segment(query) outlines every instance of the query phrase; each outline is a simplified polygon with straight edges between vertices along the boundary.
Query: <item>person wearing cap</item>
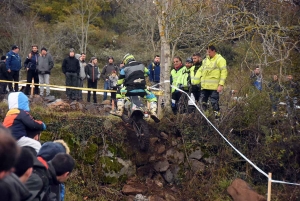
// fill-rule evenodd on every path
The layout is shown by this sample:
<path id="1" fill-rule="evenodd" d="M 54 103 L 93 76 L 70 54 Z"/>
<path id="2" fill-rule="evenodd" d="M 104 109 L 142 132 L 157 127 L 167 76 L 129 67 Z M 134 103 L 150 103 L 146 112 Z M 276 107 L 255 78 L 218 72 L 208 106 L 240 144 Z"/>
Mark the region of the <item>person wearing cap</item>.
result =
<path id="1" fill-rule="evenodd" d="M 6 55 L 6 68 L 8 72 L 8 76 L 10 81 L 14 81 L 19 82 L 19 72 L 21 68 L 21 58 L 18 53 L 19 53 L 19 48 L 17 45 L 13 45 L 11 51 L 9 51 Z M 16 93 L 19 89 L 18 88 L 18 83 L 16 83 L 14 84 L 14 88 L 12 87 L 12 83 L 10 83 L 8 84 L 10 92 L 15 91 Z"/>
<path id="2" fill-rule="evenodd" d="M 38 59 L 38 65 L 37 67 L 39 79 L 40 84 L 45 84 L 49 85 L 50 83 L 50 75 L 51 71 L 54 66 L 54 64 L 52 56 L 47 50 L 44 46 L 42 49 L 41 47 L 41 55 Z M 40 96 L 43 96 L 44 94 L 44 86 L 41 85 L 40 88 Z M 46 86 L 46 96 L 49 96 L 50 94 L 50 87 L 48 86 Z"/>
<path id="3" fill-rule="evenodd" d="M 97 59 L 96 57 L 92 57 L 90 60 L 89 64 L 86 65 L 85 69 L 85 73 L 87 77 L 87 84 L 88 88 L 89 88 L 97 89 L 97 82 L 100 77 L 100 71 L 97 65 Z M 96 91 L 93 91 L 93 97 L 94 103 L 97 103 Z M 91 92 L 92 91 L 88 91 L 87 100 L 87 102 L 90 102 Z"/>
<path id="4" fill-rule="evenodd" d="M 103 68 L 101 72 L 101 77 L 103 78 L 104 82 L 104 88 L 105 90 L 109 90 L 110 89 L 110 85 L 109 76 L 111 75 L 112 71 L 114 71 L 118 72 L 118 68 L 114 63 L 114 58 L 111 56 L 109 56 L 108 59 L 108 64 L 106 64 Z M 106 100 L 107 98 L 107 92 L 104 92 L 103 100 Z"/>
<path id="5" fill-rule="evenodd" d="M 78 87 L 78 78 L 80 74 L 80 65 L 79 60 L 75 58 L 75 53 L 73 48 L 71 48 L 69 54 L 69 56 L 64 59 L 62 65 L 62 72 L 65 74 L 66 78 L 66 86 L 77 87 Z M 66 92 L 67 97 L 68 95 L 69 100 L 77 100 L 78 98 L 78 90 L 74 89 L 68 89 L 67 87 Z"/>
<path id="6" fill-rule="evenodd" d="M 32 79 L 34 79 L 34 83 L 37 84 L 39 83 L 39 79 L 37 70 L 38 60 L 38 59 L 40 55 L 38 51 L 38 46 L 36 45 L 32 45 L 32 49 L 30 53 L 28 55 L 24 63 L 25 68 L 27 72 L 27 83 L 31 83 L 32 81 Z M 25 88 L 25 92 L 23 92 L 27 95 L 30 95 L 30 84 L 27 84 Z M 38 95 L 39 93 L 39 86 L 37 85 L 35 85 L 34 90 L 34 94 Z"/>
<path id="7" fill-rule="evenodd" d="M 9 80 L 8 77 L 8 73 L 6 67 L 6 56 L 1 56 L 0 65 L 0 80 Z M 7 94 L 7 89 L 6 91 L 7 86 L 7 82 L 0 82 L 0 94 Z"/>

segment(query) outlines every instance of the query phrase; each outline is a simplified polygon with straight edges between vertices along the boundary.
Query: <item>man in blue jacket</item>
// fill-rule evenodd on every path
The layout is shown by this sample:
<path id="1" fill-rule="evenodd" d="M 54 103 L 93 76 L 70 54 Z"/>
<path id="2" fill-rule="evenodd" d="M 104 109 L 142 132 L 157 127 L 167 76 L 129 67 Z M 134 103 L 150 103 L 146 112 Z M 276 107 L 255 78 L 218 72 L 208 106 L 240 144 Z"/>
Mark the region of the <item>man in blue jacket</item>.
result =
<path id="1" fill-rule="evenodd" d="M 19 52 L 19 48 L 17 45 L 13 45 L 12 48 L 12 50 L 6 54 L 6 68 L 8 72 L 9 80 L 19 82 L 19 72 L 21 68 L 21 59 L 18 53 Z M 8 84 L 10 92 L 11 91 L 13 91 L 17 92 L 18 90 L 18 83 L 15 83 L 14 86 L 14 90 L 11 83 Z"/>
<path id="2" fill-rule="evenodd" d="M 159 83 L 160 81 L 160 57 L 161 56 L 157 55 L 154 57 L 154 61 L 149 64 L 148 69 L 150 73 L 149 77 L 151 84 L 153 84 L 154 85 Z M 156 85 L 157 88 L 160 86 Z"/>

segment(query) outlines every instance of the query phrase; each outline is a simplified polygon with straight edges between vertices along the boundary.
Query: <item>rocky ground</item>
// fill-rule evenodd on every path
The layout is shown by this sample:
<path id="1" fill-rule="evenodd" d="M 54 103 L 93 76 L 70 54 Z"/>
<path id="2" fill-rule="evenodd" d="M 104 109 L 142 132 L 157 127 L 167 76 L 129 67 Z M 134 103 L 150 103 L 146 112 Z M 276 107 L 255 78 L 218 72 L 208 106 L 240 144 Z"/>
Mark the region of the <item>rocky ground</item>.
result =
<path id="1" fill-rule="evenodd" d="M 130 125 L 123 123 L 119 118 L 108 115 L 111 108 L 110 101 L 106 101 L 96 104 L 73 101 L 72 102 L 52 97 L 43 98 L 35 96 L 30 99 L 33 114 L 46 122 L 48 129 L 42 135 L 42 140 L 44 141 L 62 138 L 67 141 L 78 164 L 67 185 L 67 200 L 123 200 L 134 201 L 166 201 L 187 200 L 191 201 L 202 200 L 217 200 L 254 201 L 266 200 L 266 196 L 259 195 L 244 181 L 238 178 L 227 180 L 224 185 L 220 182 L 218 187 L 220 195 L 199 197 L 199 192 L 204 191 L 208 193 L 211 189 L 205 190 L 206 184 L 196 186 L 198 182 L 203 182 L 203 178 L 214 180 L 215 175 L 208 175 L 218 173 L 222 165 L 219 156 L 204 147 L 195 140 L 188 141 L 174 128 L 173 123 L 179 119 L 165 119 L 157 125 L 149 119 L 149 125 L 151 134 L 150 143 L 150 148 L 148 152 L 142 152 L 138 149 L 136 137 Z M 195 121 L 194 116 L 181 116 L 181 121 L 191 122 Z M 197 130 L 191 123 L 192 130 Z M 6 111 L 2 109 L 2 115 Z"/>

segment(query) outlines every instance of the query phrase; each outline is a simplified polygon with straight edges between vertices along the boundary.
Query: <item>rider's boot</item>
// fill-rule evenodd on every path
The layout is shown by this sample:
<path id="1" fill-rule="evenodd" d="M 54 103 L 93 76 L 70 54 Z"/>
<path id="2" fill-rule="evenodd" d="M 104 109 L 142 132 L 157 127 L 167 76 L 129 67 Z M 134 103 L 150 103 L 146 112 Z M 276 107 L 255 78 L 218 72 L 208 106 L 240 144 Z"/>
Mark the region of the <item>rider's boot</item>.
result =
<path id="1" fill-rule="evenodd" d="M 114 115 L 122 117 L 121 116 L 123 115 L 124 109 L 124 99 L 119 99 L 117 102 L 117 109 L 118 110 L 109 112 Z"/>
<path id="2" fill-rule="evenodd" d="M 160 121 L 157 116 L 157 102 L 150 102 L 150 115 L 153 120 L 157 123 L 160 122 Z"/>

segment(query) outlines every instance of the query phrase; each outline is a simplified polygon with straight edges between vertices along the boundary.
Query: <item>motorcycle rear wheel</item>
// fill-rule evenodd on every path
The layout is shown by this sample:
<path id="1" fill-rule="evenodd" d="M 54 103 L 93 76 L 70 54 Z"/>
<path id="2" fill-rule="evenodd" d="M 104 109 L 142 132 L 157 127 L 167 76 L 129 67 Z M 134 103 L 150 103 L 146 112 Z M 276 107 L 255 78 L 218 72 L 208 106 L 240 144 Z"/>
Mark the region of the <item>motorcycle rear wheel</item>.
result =
<path id="1" fill-rule="evenodd" d="M 142 118 L 137 118 L 139 119 L 134 120 L 132 125 L 137 135 L 139 144 L 139 147 L 141 151 L 148 151 L 149 147 L 150 139 L 149 141 L 150 135 L 148 125 L 146 121 Z"/>

